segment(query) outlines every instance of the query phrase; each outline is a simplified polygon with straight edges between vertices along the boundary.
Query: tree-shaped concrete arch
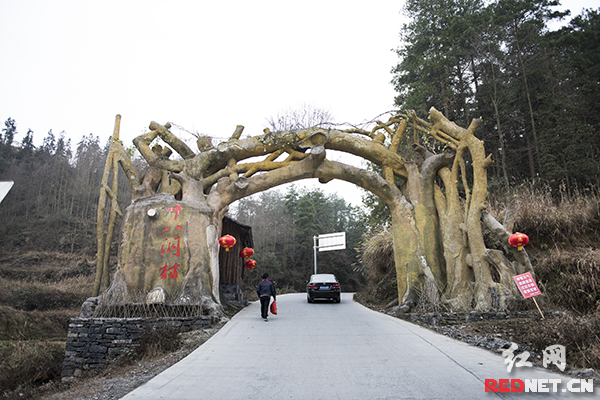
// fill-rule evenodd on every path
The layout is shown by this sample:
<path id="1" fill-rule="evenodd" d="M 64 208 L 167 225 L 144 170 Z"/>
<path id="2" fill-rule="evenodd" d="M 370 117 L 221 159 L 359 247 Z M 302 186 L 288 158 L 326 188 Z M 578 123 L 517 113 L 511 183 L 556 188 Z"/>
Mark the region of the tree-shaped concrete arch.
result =
<path id="1" fill-rule="evenodd" d="M 139 177 L 118 140 L 118 118 L 105 172 L 107 178 L 111 163 L 120 162 L 131 184 L 134 199 L 125 213 L 117 274 L 103 296 L 118 297 L 121 302 L 131 301 L 132 293 L 144 292 L 147 302 L 200 305 L 216 313 L 219 309 L 218 242 L 224 214 L 234 201 L 285 183 L 308 178 L 318 178 L 323 184 L 335 178 L 351 182 L 375 194 L 388 205 L 391 213 L 399 300 L 402 310 L 408 311 L 417 304 L 420 291 L 425 287 L 456 310 L 504 308 L 507 301 L 517 295 L 511 276 L 531 269 L 526 253 L 515 253 L 517 262 L 510 263 L 500 251 L 485 249 L 481 220 L 502 238 L 510 233 L 510 227 L 498 223 L 484 211 L 487 192 L 487 169 L 492 161 L 485 154 L 483 142 L 474 136 L 479 120 L 474 120 L 468 128 L 459 127 L 433 108 L 427 122 L 413 114 L 397 114 L 368 131 L 360 129 L 337 130 L 314 127 L 294 131 L 270 132 L 267 128 L 262 135 L 240 139 L 243 127 L 238 126 L 229 140 L 221 143 L 215 148 L 199 141 L 197 154 L 169 131 L 170 125 L 150 124 L 150 132 L 136 138 L 133 142 L 150 166 L 143 177 Z M 328 149 L 354 154 L 379 166 L 382 174 L 326 159 Z M 103 230 L 99 223 L 99 237 L 96 294 L 108 286 L 108 269 Z M 401 142 L 412 141 L 412 150 L 419 156 L 408 162 L 399 153 Z M 423 136 L 445 144 L 445 149 L 436 155 L 420 141 Z M 110 190 L 106 179 L 102 187 L 116 205 L 114 189 Z M 101 196 L 99 210 L 104 215 L 105 196 Z M 169 160 L 173 150 L 180 155 L 180 160 Z M 121 212 L 113 208 L 111 222 Z M 151 145 L 159 137 L 165 145 Z M 459 180 L 463 190 L 459 194 Z M 412 139 L 406 136 L 412 130 Z"/>

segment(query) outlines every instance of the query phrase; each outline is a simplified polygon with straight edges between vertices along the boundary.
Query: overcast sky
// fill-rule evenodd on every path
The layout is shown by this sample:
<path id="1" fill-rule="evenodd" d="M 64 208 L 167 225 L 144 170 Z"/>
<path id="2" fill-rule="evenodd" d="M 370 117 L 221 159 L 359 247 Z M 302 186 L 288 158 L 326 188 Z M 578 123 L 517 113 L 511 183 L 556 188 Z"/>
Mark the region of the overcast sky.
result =
<path id="1" fill-rule="evenodd" d="M 122 0 L 116 1 L 0 0 L 0 123 L 10 117 L 16 120 L 18 131 L 15 141 L 20 143 L 29 128 L 34 131 L 34 144 L 39 145 L 51 128 L 56 136 L 63 132 L 75 145 L 83 136 L 91 133 L 105 143 L 112 133 L 116 114 L 122 114 L 121 138 L 128 147 L 134 137 L 146 131 L 150 121 L 172 122 L 189 130 L 219 138 L 228 138 L 238 124 L 245 126 L 244 135 L 259 135 L 267 125 L 267 118 L 307 105 L 327 110 L 337 122 L 362 123 L 392 109 L 394 96 L 390 71 L 398 60 L 393 50 L 399 46 L 399 30 L 406 20 L 402 13 L 403 1 L 381 0 L 355 2 L 322 0 L 284 1 L 241 0 L 225 1 L 181 1 Z M 354 204 L 360 204 L 360 193 L 352 192 L 350 184 L 334 187 L 331 183 L 323 186 L 326 192 L 337 191 Z M 576 16 L 584 6 L 592 7 L 589 1 L 572 0 L 562 2 Z"/>

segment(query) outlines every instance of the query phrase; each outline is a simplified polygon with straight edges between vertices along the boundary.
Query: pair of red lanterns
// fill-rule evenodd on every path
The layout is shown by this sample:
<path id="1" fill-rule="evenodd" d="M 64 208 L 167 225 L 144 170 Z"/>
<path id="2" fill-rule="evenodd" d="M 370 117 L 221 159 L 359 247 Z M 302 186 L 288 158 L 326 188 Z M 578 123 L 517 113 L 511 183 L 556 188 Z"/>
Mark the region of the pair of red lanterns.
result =
<path id="1" fill-rule="evenodd" d="M 244 259 L 246 260 L 244 264 L 246 269 L 248 269 L 251 271 L 256 267 L 257 263 L 255 260 L 249 259 L 254 255 L 254 251 L 252 248 L 246 247 L 240 252 L 240 256 Z"/>
<path id="2" fill-rule="evenodd" d="M 257 261 L 249 259 L 254 255 L 254 249 L 247 247 L 240 252 L 240 257 L 246 260 L 244 264 L 245 268 L 251 271 L 257 266 Z M 236 240 L 233 236 L 229 235 L 223 235 L 219 240 L 219 245 L 227 251 L 236 244 Z"/>

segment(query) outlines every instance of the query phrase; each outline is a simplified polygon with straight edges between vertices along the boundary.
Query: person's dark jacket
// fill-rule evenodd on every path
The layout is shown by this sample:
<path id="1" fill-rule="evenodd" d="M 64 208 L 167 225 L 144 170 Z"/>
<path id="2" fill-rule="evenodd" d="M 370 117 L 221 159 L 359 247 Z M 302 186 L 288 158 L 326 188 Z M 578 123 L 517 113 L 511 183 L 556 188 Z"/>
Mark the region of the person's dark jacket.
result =
<path id="1" fill-rule="evenodd" d="M 263 296 L 264 295 L 273 296 L 274 300 L 276 297 L 275 287 L 272 281 L 265 279 L 258 284 L 257 289 L 257 293 L 259 297 Z"/>

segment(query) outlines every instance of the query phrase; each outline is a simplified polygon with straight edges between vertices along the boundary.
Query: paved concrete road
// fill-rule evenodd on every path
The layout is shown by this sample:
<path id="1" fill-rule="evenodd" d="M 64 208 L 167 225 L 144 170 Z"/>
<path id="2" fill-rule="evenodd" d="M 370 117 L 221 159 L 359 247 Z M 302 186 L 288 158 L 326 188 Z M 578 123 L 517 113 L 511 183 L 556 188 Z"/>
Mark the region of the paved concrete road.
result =
<path id="1" fill-rule="evenodd" d="M 598 393 L 562 393 L 570 377 L 548 373 L 546 369 L 516 368 L 508 375 L 502 356 L 451 339 L 398 319 L 372 311 L 353 301 L 351 294 L 344 294 L 341 303 L 307 303 L 305 293 L 278 296 L 278 314 L 265 323 L 259 316 L 259 303 L 253 303 L 240 312 L 206 343 L 183 360 L 129 394 L 123 399 L 204 399 L 208 400 L 227 399 L 301 399 L 362 399 L 494 399 L 597 398 Z M 553 385 L 547 385 L 551 393 L 484 393 L 485 378 L 562 379 L 562 384 L 557 386 L 558 393 L 552 393 Z"/>

